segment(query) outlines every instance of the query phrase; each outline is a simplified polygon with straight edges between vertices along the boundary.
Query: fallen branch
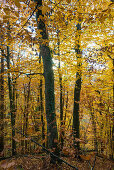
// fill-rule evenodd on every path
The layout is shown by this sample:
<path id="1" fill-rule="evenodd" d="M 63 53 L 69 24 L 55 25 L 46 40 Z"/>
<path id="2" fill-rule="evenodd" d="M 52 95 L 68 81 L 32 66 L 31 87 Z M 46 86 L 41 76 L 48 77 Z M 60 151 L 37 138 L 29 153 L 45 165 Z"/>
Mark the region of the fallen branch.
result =
<path id="1" fill-rule="evenodd" d="M 60 161 L 73 168 L 77 170 L 78 170 L 78 168 L 70 164 L 56 155 L 50 151 L 40 144 L 34 140 L 32 139 L 29 140 L 31 141 L 37 145 L 43 148 L 44 152 L 45 151 L 55 158 L 56 158 Z M 30 137 L 26 135 L 20 131 L 16 128 L 15 129 L 17 132 L 18 133 L 26 137 L 26 138 Z"/>

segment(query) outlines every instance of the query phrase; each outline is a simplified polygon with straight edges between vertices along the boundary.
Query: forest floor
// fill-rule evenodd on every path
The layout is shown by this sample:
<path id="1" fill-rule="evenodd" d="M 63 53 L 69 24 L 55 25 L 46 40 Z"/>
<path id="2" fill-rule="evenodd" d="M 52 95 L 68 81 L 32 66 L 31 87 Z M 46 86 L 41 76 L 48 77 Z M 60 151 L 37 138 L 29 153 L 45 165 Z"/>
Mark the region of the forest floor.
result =
<path id="1" fill-rule="evenodd" d="M 72 170 L 75 168 L 70 167 L 64 163 L 63 162 L 60 166 L 59 164 L 54 165 L 50 164 L 50 156 L 45 154 L 41 154 L 41 155 L 34 156 L 32 155 L 15 157 L 4 160 L 3 159 L 0 163 L 0 170 Z M 96 157 L 95 166 L 94 165 L 94 170 L 114 170 L 114 162 L 105 158 Z M 72 157 L 63 157 L 65 158 L 61 158 L 66 161 L 72 165 L 76 167 L 80 170 L 91 170 L 91 168 L 88 161 L 77 161 L 77 159 Z M 91 159 L 90 161 L 91 167 L 94 161 L 94 157 L 92 161 Z"/>

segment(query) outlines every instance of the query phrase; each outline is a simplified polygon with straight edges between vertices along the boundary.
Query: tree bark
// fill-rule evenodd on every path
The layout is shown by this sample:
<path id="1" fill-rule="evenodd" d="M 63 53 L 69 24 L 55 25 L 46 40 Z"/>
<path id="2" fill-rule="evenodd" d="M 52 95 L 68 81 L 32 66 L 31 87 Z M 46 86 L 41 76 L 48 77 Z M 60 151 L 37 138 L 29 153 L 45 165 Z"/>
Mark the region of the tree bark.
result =
<path id="1" fill-rule="evenodd" d="M 62 150 L 63 149 L 64 137 L 63 138 L 64 134 L 63 130 L 64 132 L 63 127 L 63 93 L 62 78 L 61 70 L 60 55 L 60 51 L 59 44 L 60 46 L 59 34 L 59 30 L 57 30 L 57 40 L 58 50 L 59 64 L 58 68 L 59 78 L 60 93 L 60 142 L 61 146 L 60 149 Z"/>
<path id="2" fill-rule="evenodd" d="M 4 74 L 3 76 L 4 72 L 4 58 L 2 54 L 1 58 L 1 65 L 0 80 L 0 152 L 3 152 L 4 148 L 4 131 L 3 133 L 4 129 L 4 122 L 3 124 L 4 120 Z M 2 51 L 0 52 L 2 53 Z"/>
<path id="3" fill-rule="evenodd" d="M 15 126 L 15 97 L 13 97 L 13 92 L 11 78 L 9 71 L 10 67 L 10 57 L 9 46 L 7 46 L 7 54 L 6 58 L 7 62 L 8 76 L 8 85 L 9 93 L 10 107 L 11 118 L 12 132 L 12 155 L 15 155 L 16 153 L 16 144 L 14 139 L 15 135 L 15 128 L 14 130 Z"/>
<path id="4" fill-rule="evenodd" d="M 112 121 L 113 121 L 112 134 L 112 140 L 111 144 L 112 152 L 111 158 L 113 161 L 114 157 L 113 151 L 114 149 L 114 110 L 113 112 L 113 117 Z M 113 77 L 114 75 L 114 58 L 113 61 L 113 71 L 112 69 L 113 73 Z M 114 95 L 114 82 L 113 84 L 113 97 Z M 113 102 L 113 106 L 114 108 L 114 104 Z"/>
<path id="5" fill-rule="evenodd" d="M 40 40 L 40 51 L 43 61 L 44 72 L 45 82 L 45 94 L 46 112 L 47 125 L 48 143 L 48 147 L 52 149 L 53 148 L 55 148 L 54 154 L 59 154 L 59 150 L 57 146 L 58 136 L 57 125 L 56 121 L 55 106 L 54 86 L 54 75 L 52 67 L 52 59 L 50 50 L 49 45 L 46 41 L 48 39 L 48 35 L 46 29 L 45 22 L 44 24 L 43 18 L 41 21 L 41 17 L 39 19 L 39 15 L 43 17 L 42 10 L 38 8 L 38 12 L 37 10 L 36 15 L 37 26 L 38 30 L 42 30 L 42 32 L 40 33 L 42 36 L 42 38 Z M 42 0 L 35 0 L 37 3 L 38 7 L 41 7 L 42 5 Z M 53 163 L 53 158 L 51 160 Z"/>
<path id="6" fill-rule="evenodd" d="M 75 138 L 80 138 L 79 125 L 80 127 L 79 114 L 79 104 L 80 100 L 81 84 L 81 64 L 82 66 L 81 60 L 82 56 L 80 48 L 80 35 L 81 25 L 79 22 L 76 27 L 77 27 L 77 32 L 78 36 L 79 36 L 77 41 L 75 50 L 77 59 L 77 68 L 76 79 L 74 91 L 74 101 L 73 116 L 73 128 L 74 144 L 74 148 L 77 148 L 79 151 L 79 142 L 76 142 Z M 80 18 L 79 21 L 80 22 L 81 22 Z"/>
<path id="7" fill-rule="evenodd" d="M 59 78 L 60 92 L 60 137 L 61 147 L 61 151 L 63 149 L 64 139 L 64 135 L 63 122 L 63 90 L 62 81 L 62 77 L 60 69 L 60 60 L 59 63 Z"/>
<path id="8" fill-rule="evenodd" d="M 42 82 L 43 84 L 42 79 L 42 75 L 40 75 L 40 107 L 41 115 L 42 129 L 42 138 L 44 148 L 45 146 L 45 141 L 44 143 L 45 137 L 45 127 L 44 129 L 45 125 L 44 119 L 43 112 L 44 114 L 43 100 L 43 90 L 42 92 L 43 88 Z M 41 56 L 39 56 L 39 64 L 41 64 Z M 41 71 L 40 70 L 40 72 L 41 72 Z"/>
<path id="9" fill-rule="evenodd" d="M 24 117 L 24 126 L 23 124 L 24 128 L 23 126 L 24 132 L 25 133 L 23 134 L 28 135 L 27 133 L 28 127 L 28 122 L 29 108 L 30 92 L 31 80 L 31 79 L 29 76 L 29 84 L 28 82 L 27 86 L 24 87 L 24 91 L 25 101 Z M 28 146 L 27 148 L 28 142 L 29 141 L 25 140 L 25 151 L 27 154 L 28 150 Z"/>
<path id="10" fill-rule="evenodd" d="M 97 136 L 96 125 L 94 112 L 93 111 L 91 106 L 90 111 L 91 117 L 93 130 L 94 134 L 94 149 L 98 154 L 98 147 Z"/>
<path id="11" fill-rule="evenodd" d="M 64 125 L 65 125 L 67 114 L 68 102 L 68 98 L 69 100 L 68 95 L 68 90 L 67 92 L 66 105 L 65 114 L 64 121 Z"/>

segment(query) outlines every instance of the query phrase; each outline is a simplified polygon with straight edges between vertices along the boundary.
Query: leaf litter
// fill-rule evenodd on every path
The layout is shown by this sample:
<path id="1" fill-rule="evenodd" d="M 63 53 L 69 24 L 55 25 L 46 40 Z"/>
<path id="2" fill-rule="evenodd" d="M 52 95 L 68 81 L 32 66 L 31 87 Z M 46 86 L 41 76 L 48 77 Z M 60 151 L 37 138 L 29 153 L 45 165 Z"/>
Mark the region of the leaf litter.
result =
<path id="1" fill-rule="evenodd" d="M 64 163 L 60 164 L 56 164 L 54 165 L 50 164 L 50 156 L 48 155 L 34 155 L 36 156 L 31 155 L 27 155 L 25 156 L 21 156 L 17 158 L 16 157 L 14 158 L 3 160 L 0 163 L 0 170 L 72 170 L 74 169 L 65 164 Z M 61 159 L 63 159 L 76 167 L 80 170 L 91 170 L 91 168 L 93 164 L 94 160 L 94 158 L 88 161 L 89 160 L 82 160 L 80 161 L 73 157 L 65 157 Z M 105 158 L 96 157 L 95 165 L 94 170 L 113 170 L 114 166 L 114 162 Z"/>

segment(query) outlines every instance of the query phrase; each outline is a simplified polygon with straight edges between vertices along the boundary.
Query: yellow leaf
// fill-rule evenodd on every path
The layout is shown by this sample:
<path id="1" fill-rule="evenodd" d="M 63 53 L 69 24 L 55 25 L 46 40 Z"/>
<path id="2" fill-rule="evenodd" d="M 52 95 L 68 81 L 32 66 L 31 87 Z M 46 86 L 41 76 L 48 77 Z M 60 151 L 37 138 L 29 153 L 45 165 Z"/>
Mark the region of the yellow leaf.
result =
<path id="1" fill-rule="evenodd" d="M 36 31 L 36 36 L 37 38 L 41 38 L 43 36 L 41 35 L 42 29 L 41 31 L 39 30 Z"/>
<path id="2" fill-rule="evenodd" d="M 4 8 L 4 12 L 8 15 L 10 11 L 10 9 L 8 8 Z"/>
<path id="3" fill-rule="evenodd" d="M 18 18 L 19 17 L 19 13 L 16 11 L 15 10 L 15 14 Z"/>
<path id="4" fill-rule="evenodd" d="M 29 128 L 28 131 L 29 134 L 33 133 L 33 129 L 31 128 Z"/>
<path id="5" fill-rule="evenodd" d="M 6 15 L 4 15 L 3 18 L 3 22 L 8 22 L 8 18 L 10 18 Z"/>
<path id="6" fill-rule="evenodd" d="M 16 18 L 15 16 L 10 16 L 10 19 L 11 17 L 14 21 Z"/>
<path id="7" fill-rule="evenodd" d="M 72 1 L 70 0 L 66 0 L 67 3 L 70 3 Z"/>
<path id="8" fill-rule="evenodd" d="M 91 159 L 92 156 L 90 155 L 84 156 L 86 155 L 80 155 L 80 156 L 82 159 L 87 161 Z"/>
<path id="9" fill-rule="evenodd" d="M 29 5 L 30 8 L 34 8 L 35 6 L 34 2 Z"/>
<path id="10" fill-rule="evenodd" d="M 43 6 L 42 9 L 42 14 L 44 15 L 51 9 L 49 7 L 45 6 Z"/>
<path id="11" fill-rule="evenodd" d="M 20 8 L 20 4 L 19 0 L 15 0 L 14 2 L 17 7 Z"/>

